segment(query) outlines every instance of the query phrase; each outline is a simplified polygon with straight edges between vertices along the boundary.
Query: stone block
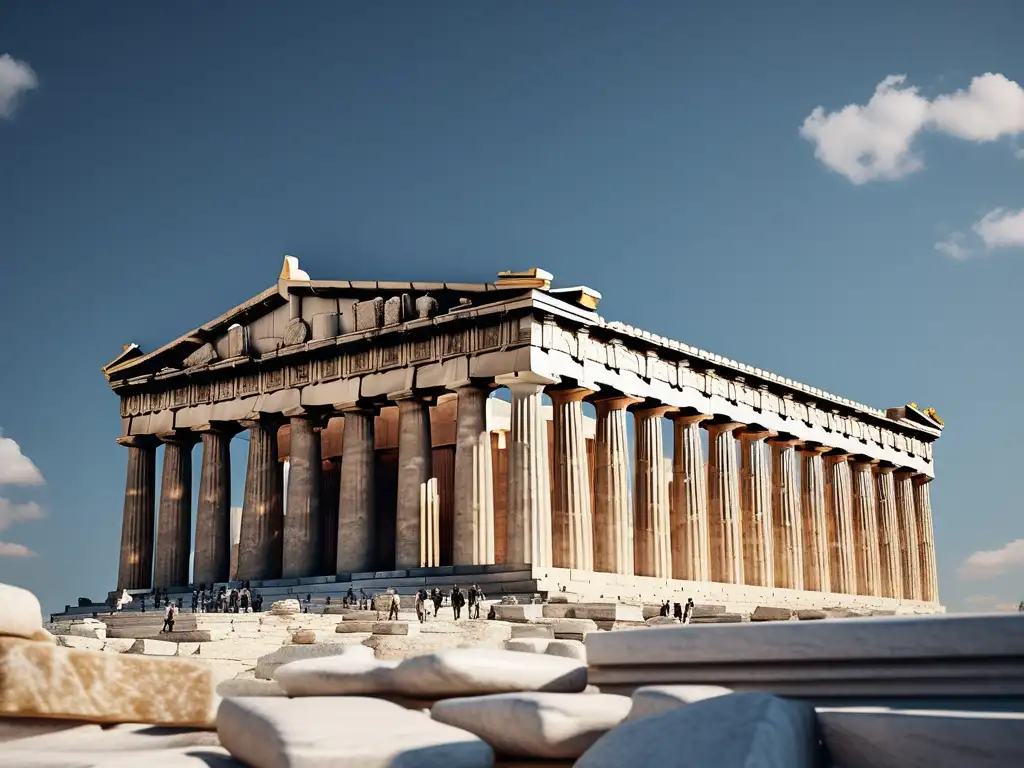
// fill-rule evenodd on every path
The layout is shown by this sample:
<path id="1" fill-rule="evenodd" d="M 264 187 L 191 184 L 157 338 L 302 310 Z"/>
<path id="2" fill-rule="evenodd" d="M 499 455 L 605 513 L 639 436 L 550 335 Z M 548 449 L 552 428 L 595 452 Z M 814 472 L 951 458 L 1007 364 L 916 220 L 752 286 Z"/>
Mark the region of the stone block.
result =
<path id="1" fill-rule="evenodd" d="M 568 592 L 557 592 L 549 594 L 548 601 L 551 604 L 560 604 L 579 603 L 579 594 Z"/>
<path id="2" fill-rule="evenodd" d="M 298 645 L 307 645 L 317 643 L 319 640 L 317 631 L 310 629 L 301 629 L 291 633 L 291 643 Z"/>
<path id="3" fill-rule="evenodd" d="M 134 644 L 134 639 L 128 638 L 108 638 L 104 642 L 102 650 L 108 653 L 127 653 Z"/>
<path id="4" fill-rule="evenodd" d="M 631 703 L 627 697 L 605 694 L 582 695 L 559 693 L 510 693 L 439 701 L 431 709 L 431 717 L 435 720 L 475 734 L 492 746 L 499 755 L 539 759 L 562 759 L 579 757 L 602 735 L 622 722 L 630 710 Z"/>
<path id="5" fill-rule="evenodd" d="M 581 639 L 587 636 L 590 632 L 594 632 L 598 631 L 598 627 L 594 621 L 590 619 L 567 619 L 559 619 L 551 621 L 551 627 L 555 637 L 561 639 Z"/>
<path id="6" fill-rule="evenodd" d="M 131 654 L 137 654 L 149 656 L 176 656 L 178 651 L 178 647 L 177 643 L 160 640 L 146 639 L 136 639 L 126 653 Z"/>
<path id="7" fill-rule="evenodd" d="M 510 605 L 494 604 L 495 616 L 496 620 L 515 622 L 523 622 L 534 621 L 543 618 L 543 605 L 537 604 L 528 604 Z"/>
<path id="8" fill-rule="evenodd" d="M 274 615 L 285 616 L 301 613 L 301 607 L 298 599 L 285 599 L 274 602 L 271 607 L 270 613 Z"/>
<path id="9" fill-rule="evenodd" d="M 272 653 L 262 656 L 257 660 L 255 670 L 255 678 L 265 680 L 272 679 L 277 668 L 290 662 L 305 659 L 336 655 L 350 655 L 368 658 L 373 656 L 373 650 L 361 645 L 321 644 L 313 645 L 288 645 L 280 647 Z"/>
<path id="10" fill-rule="evenodd" d="M 550 625 L 522 624 L 514 624 L 510 627 L 511 633 L 511 639 L 545 638 L 550 639 L 554 639 L 554 633 Z"/>
<path id="11" fill-rule="evenodd" d="M 336 633 L 372 633 L 376 620 L 369 621 L 351 620 L 345 620 L 336 625 L 335 630 Z"/>
<path id="12" fill-rule="evenodd" d="M 825 611 L 813 609 L 801 609 L 796 611 L 797 618 L 802 621 L 813 620 L 823 620 L 827 618 Z"/>
<path id="13" fill-rule="evenodd" d="M 417 635 L 421 632 L 419 622 L 400 621 L 381 621 L 372 623 L 372 634 L 379 635 Z"/>
<path id="14" fill-rule="evenodd" d="M 76 636 L 68 635 L 57 637 L 57 645 L 66 648 L 73 648 L 83 650 L 102 651 L 106 641 L 102 639 Z"/>
<path id="15" fill-rule="evenodd" d="M 575 617 L 575 605 L 570 603 L 550 604 L 543 604 L 542 614 L 544 619 L 550 619 L 571 618 Z"/>
<path id="16" fill-rule="evenodd" d="M 395 692 L 392 674 L 399 662 L 378 660 L 371 656 L 353 655 L 339 655 L 299 660 L 281 666 L 274 672 L 274 679 L 288 695 L 293 697 L 306 696 L 375 695 Z"/>
<path id="17" fill-rule="evenodd" d="M 645 621 L 646 626 L 664 626 L 677 625 L 676 620 L 671 617 L 665 616 L 653 616 Z"/>
<path id="18" fill-rule="evenodd" d="M 791 619 L 793 614 L 792 610 L 785 608 L 781 608 L 769 606 L 758 606 L 753 612 L 750 617 L 751 621 L 759 622 L 764 621 L 787 621 Z"/>
<path id="19" fill-rule="evenodd" d="M 546 647 L 545 653 L 549 655 L 556 656 L 578 660 L 585 664 L 586 662 L 586 649 L 582 642 L 574 640 L 555 639 L 549 642 Z"/>
<path id="20" fill-rule="evenodd" d="M 511 639 L 505 642 L 505 650 L 530 653 L 545 653 L 549 643 L 554 641 L 544 638 L 523 638 L 521 639 Z"/>
<path id="21" fill-rule="evenodd" d="M 216 687 L 217 694 L 222 697 L 255 696 L 286 696 L 284 689 L 275 680 L 268 680 L 245 678 L 223 680 Z"/>
<path id="22" fill-rule="evenodd" d="M 200 747 L 218 747 L 219 743 L 215 732 L 206 729 L 172 728 L 142 724 L 126 724 L 112 725 L 82 724 L 72 721 L 67 723 L 65 728 L 20 739 L 8 745 L 12 749 L 35 753 L 56 752 L 78 753 L 85 760 L 97 759 L 100 765 L 108 764 L 97 753 L 129 751 L 146 751 L 150 760 L 161 757 L 167 750 Z"/>
<path id="23" fill-rule="evenodd" d="M 107 630 L 106 625 L 96 622 L 95 624 L 73 623 L 67 628 L 67 635 L 85 638 L 101 639 L 105 639 L 107 635 Z"/>
<path id="24" fill-rule="evenodd" d="M 125 750 L 120 749 L 84 754 L 80 751 L 32 750 L 11 750 L 0 754 L 0 768 L 134 768 L 141 765 L 150 765 L 155 755 L 159 757 L 159 768 L 242 768 L 241 764 L 231 758 L 227 750 L 217 747 L 191 747 L 167 749 L 160 749 L 154 745 L 149 749 L 141 748 Z"/>
<path id="25" fill-rule="evenodd" d="M 725 605 L 709 604 L 695 604 L 691 610 L 690 618 L 706 618 L 725 613 Z"/>
<path id="26" fill-rule="evenodd" d="M 743 623 L 743 615 L 738 613 L 721 613 L 719 614 L 695 618 L 691 618 L 688 623 L 696 625 L 703 624 L 718 624 Z"/>
<path id="27" fill-rule="evenodd" d="M 37 598 L 32 592 L 12 585 L 0 584 L 0 636 L 19 637 L 27 639 L 43 639 L 43 628 L 41 607 Z"/>
<path id="28" fill-rule="evenodd" d="M 732 690 L 721 686 L 703 685 L 654 685 L 637 688 L 632 694 L 632 707 L 627 720 L 635 720 L 656 715 L 711 698 L 731 694 Z"/>
<path id="29" fill-rule="evenodd" d="M 617 603 L 599 602 L 595 603 L 579 603 L 573 607 L 573 617 L 579 619 L 588 619 L 598 622 L 627 622 L 642 623 L 644 619 L 642 606 L 636 605 L 629 605 Z"/>

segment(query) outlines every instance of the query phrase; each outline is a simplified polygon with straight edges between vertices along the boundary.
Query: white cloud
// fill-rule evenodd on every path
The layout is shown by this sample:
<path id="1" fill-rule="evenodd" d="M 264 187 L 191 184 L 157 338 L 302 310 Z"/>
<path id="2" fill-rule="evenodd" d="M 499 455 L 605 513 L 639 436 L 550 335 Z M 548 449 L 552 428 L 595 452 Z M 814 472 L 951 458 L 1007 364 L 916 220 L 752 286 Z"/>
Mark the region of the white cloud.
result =
<path id="1" fill-rule="evenodd" d="M 21 504 L 16 504 L 5 498 L 0 497 L 0 531 L 4 531 L 12 525 L 18 523 L 42 519 L 45 515 L 41 507 L 36 502 L 29 502 Z"/>
<path id="2" fill-rule="evenodd" d="M 958 569 L 958 576 L 965 580 L 979 580 L 990 579 L 1012 571 L 1024 569 L 1024 538 L 1014 540 L 995 550 L 984 550 L 975 552 L 968 556 Z"/>
<path id="3" fill-rule="evenodd" d="M 22 453 L 19 444 L 12 439 L 3 437 L 0 433 L 0 485 L 43 485 L 45 481 L 41 473 L 34 463 Z"/>
<path id="4" fill-rule="evenodd" d="M 1 54 L 0 59 L 0 118 L 8 118 L 12 117 L 17 108 L 22 94 L 38 86 L 38 79 L 35 73 L 27 63 L 13 58 L 8 54 Z"/>
<path id="5" fill-rule="evenodd" d="M 37 557 L 36 553 L 21 544 L 0 541 L 0 557 Z"/>
<path id="6" fill-rule="evenodd" d="M 815 108 L 801 126 L 800 135 L 815 145 L 815 156 L 824 164 L 857 185 L 872 181 L 900 179 L 922 168 L 924 160 L 912 150 L 914 141 L 924 130 L 932 130 L 970 141 L 987 142 L 1024 133 L 1024 87 L 1000 74 L 987 73 L 972 79 L 968 89 L 938 96 L 930 101 L 919 94 L 916 88 L 905 85 L 906 75 L 892 75 L 883 79 L 866 105 L 850 104 L 835 112 L 827 112 L 821 105 Z"/>
<path id="7" fill-rule="evenodd" d="M 972 251 L 963 244 L 964 236 L 962 233 L 956 232 L 944 240 L 940 241 L 935 244 L 935 249 L 955 260 L 966 260 L 972 256 Z"/>
<path id="8" fill-rule="evenodd" d="M 973 230 L 982 240 L 987 248 L 992 248 L 1024 246 L 1024 209 L 1014 212 L 1003 209 L 996 209 L 989 212 L 973 225 Z"/>

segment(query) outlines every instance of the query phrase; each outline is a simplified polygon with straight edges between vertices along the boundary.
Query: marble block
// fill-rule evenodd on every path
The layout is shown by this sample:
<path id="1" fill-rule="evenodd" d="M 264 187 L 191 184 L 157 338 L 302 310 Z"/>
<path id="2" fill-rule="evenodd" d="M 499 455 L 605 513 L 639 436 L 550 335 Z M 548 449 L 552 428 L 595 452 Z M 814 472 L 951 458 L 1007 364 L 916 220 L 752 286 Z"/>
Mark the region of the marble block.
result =
<path id="1" fill-rule="evenodd" d="M 213 672 L 209 667 L 181 659 L 163 659 L 60 648 L 54 645 L 11 638 L 0 638 L 0 715 L 24 717 L 51 717 L 99 722 L 127 722 L 202 727 L 212 725 L 216 701 Z"/>
<path id="2" fill-rule="evenodd" d="M 315 630 L 309 629 L 301 629 L 291 634 L 291 643 L 302 645 L 314 644 L 318 642 L 318 634 Z"/>
<path id="3" fill-rule="evenodd" d="M 373 649 L 360 645 L 320 644 L 312 645 L 284 645 L 271 653 L 257 659 L 255 670 L 256 679 L 268 680 L 273 678 L 275 670 L 282 665 L 296 660 L 338 655 L 349 655 L 366 658 L 373 658 L 374 653 Z"/>
<path id="4" fill-rule="evenodd" d="M 221 742 L 234 757 L 252 768 L 437 768 L 491 768 L 494 761 L 493 751 L 485 742 L 470 733 L 434 721 L 428 716 L 379 699 L 356 697 L 311 697 L 295 699 L 256 698 L 225 699 L 218 712 L 217 729 Z"/>
<path id="5" fill-rule="evenodd" d="M 393 677 L 397 691 L 406 696 L 424 698 L 441 698 L 521 691 L 580 692 L 586 687 L 587 667 L 578 661 L 539 654 L 528 654 L 504 650 L 472 649 L 453 649 L 406 659 L 394 670 Z"/>
<path id="6" fill-rule="evenodd" d="M 472 732 L 491 745 L 499 755 L 539 758 L 578 758 L 603 734 L 621 723 L 630 710 L 631 702 L 627 697 L 608 694 L 581 694 L 527 692 L 450 699 L 438 702 L 431 709 L 432 719 Z"/>
<path id="7" fill-rule="evenodd" d="M 301 613 L 301 606 L 297 599 L 292 598 L 276 601 L 271 605 L 270 613 L 274 615 L 285 616 Z"/>
<path id="8" fill-rule="evenodd" d="M 345 620 L 335 626 L 335 633 L 371 633 L 374 625 L 377 621 Z"/>
<path id="9" fill-rule="evenodd" d="M 95 624 L 73 624 L 68 627 L 67 634 L 71 636 L 75 636 L 87 638 L 105 639 L 107 635 L 107 629 L 105 625 L 97 621 Z"/>
<path id="10" fill-rule="evenodd" d="M 275 670 L 274 679 L 289 696 L 296 697 L 378 694 L 394 692 L 393 672 L 400 662 L 386 661 L 354 655 L 341 655 L 307 659 L 284 664 Z"/>
<path id="11" fill-rule="evenodd" d="M 60 647 L 84 650 L 102 651 L 107 641 L 102 639 L 67 635 L 65 636 L 57 636 L 56 641 L 56 645 Z"/>
<path id="12" fill-rule="evenodd" d="M 647 766 L 668 765 L 679 768 L 813 768 L 819 764 L 814 712 L 810 705 L 758 693 L 740 693 L 710 699 L 658 715 L 625 723 L 605 734 L 575 763 L 575 768 L 620 768 L 627 765 Z"/>
<path id="13" fill-rule="evenodd" d="M 553 639 L 555 634 L 549 625 L 521 624 L 514 624 L 510 627 L 512 639 L 544 638 Z"/>
<path id="14" fill-rule="evenodd" d="M 708 699 L 731 694 L 732 690 L 721 686 L 705 685 L 652 685 L 638 688 L 632 694 L 632 708 L 627 719 L 630 721 L 652 716 Z"/>
<path id="15" fill-rule="evenodd" d="M 500 621 L 521 622 L 532 621 L 543 618 L 543 610 L 544 606 L 540 604 L 512 604 L 508 605 L 494 604 L 495 618 Z"/>
<path id="16" fill-rule="evenodd" d="M 272 680 L 242 678 L 224 680 L 217 685 L 216 690 L 217 695 L 224 697 L 251 696 L 283 696 L 287 695 L 278 682 Z"/>
<path id="17" fill-rule="evenodd" d="M 373 623 L 372 630 L 372 634 L 379 635 L 418 635 L 420 632 L 420 626 L 418 622 L 400 621 L 379 621 Z"/>
<path id="18" fill-rule="evenodd" d="M 95 752 L 40 750 L 12 750 L 0 752 L 0 768 L 137 768 L 141 766 L 151 766 L 155 768 L 246 768 L 242 764 L 232 758 L 226 750 L 216 747 L 187 747 L 183 748 L 159 750 L 122 750 Z"/>
<path id="19" fill-rule="evenodd" d="M 0 584 L 0 636 L 18 637 L 28 639 L 43 639 L 43 627 L 41 607 L 39 601 L 32 592 L 12 585 Z"/>
<path id="20" fill-rule="evenodd" d="M 664 616 L 655 616 L 646 620 L 645 623 L 648 626 L 669 626 L 679 624 L 672 617 Z"/>
<path id="21" fill-rule="evenodd" d="M 505 642 L 505 650 L 530 653 L 545 653 L 549 643 L 554 641 L 543 638 L 522 638 L 520 639 L 511 639 Z"/>
<path id="22" fill-rule="evenodd" d="M 580 661 L 585 664 L 586 662 L 586 649 L 582 642 L 574 640 L 555 639 L 548 643 L 544 652 L 549 655 L 575 659 Z"/>
<path id="23" fill-rule="evenodd" d="M 0 744 L 6 744 L 14 741 L 82 727 L 78 722 L 67 720 L 57 720 L 49 718 L 0 718 Z"/>
<path id="24" fill-rule="evenodd" d="M 178 651 L 178 647 L 177 643 L 160 640 L 148 639 L 136 639 L 126 653 L 131 654 L 137 654 L 149 656 L 176 656 Z"/>
<path id="25" fill-rule="evenodd" d="M 599 631 L 596 623 L 591 619 L 584 619 L 564 618 L 552 620 L 550 625 L 556 638 L 564 637 L 579 638 L 586 637 L 589 633 Z"/>
<path id="26" fill-rule="evenodd" d="M 73 727 L 51 733 L 37 735 L 12 742 L 8 746 L 13 749 L 39 751 L 48 750 L 74 752 L 112 752 L 118 750 L 161 750 L 192 747 L 220 746 L 215 732 L 207 729 L 172 728 L 140 724 L 124 724 L 112 726 L 101 726 L 97 724 L 76 725 L 72 723 Z"/>
<path id="27" fill-rule="evenodd" d="M 793 614 L 791 609 L 767 606 L 758 606 L 750 616 L 750 620 L 754 622 L 769 621 L 787 621 L 791 619 Z"/>

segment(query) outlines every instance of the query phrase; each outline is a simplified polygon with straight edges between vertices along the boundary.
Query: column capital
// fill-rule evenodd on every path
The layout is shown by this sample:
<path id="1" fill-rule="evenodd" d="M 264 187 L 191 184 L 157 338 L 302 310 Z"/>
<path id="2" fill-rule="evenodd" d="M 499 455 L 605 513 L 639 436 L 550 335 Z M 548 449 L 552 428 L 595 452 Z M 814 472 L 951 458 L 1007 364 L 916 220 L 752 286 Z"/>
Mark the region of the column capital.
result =
<path id="1" fill-rule="evenodd" d="M 282 424 L 284 420 L 281 414 L 276 414 L 260 413 L 258 414 L 252 414 L 247 418 L 239 420 L 238 423 L 243 429 L 250 429 L 256 426 L 262 426 L 268 429 L 275 430 Z"/>
<path id="2" fill-rule="evenodd" d="M 808 441 L 802 441 L 797 447 L 798 452 L 816 455 L 821 455 L 831 450 L 831 447 Z"/>
<path id="3" fill-rule="evenodd" d="M 372 403 L 365 401 L 349 401 L 332 404 L 333 411 L 342 415 L 353 412 L 371 415 L 377 415 L 379 412 L 379 407 Z"/>
<path id="4" fill-rule="evenodd" d="M 156 436 L 163 444 L 175 444 L 190 447 L 200 440 L 199 435 L 187 429 L 178 429 L 160 433 Z"/>
<path id="5" fill-rule="evenodd" d="M 678 407 L 660 404 L 655 405 L 644 404 L 633 408 L 634 418 L 640 419 L 653 418 L 661 418 L 672 412 L 676 411 Z"/>
<path id="6" fill-rule="evenodd" d="M 490 391 L 496 386 L 492 380 L 482 379 L 474 379 L 468 378 L 445 384 L 445 389 L 455 392 L 464 389 L 470 389 L 486 391 Z"/>
<path id="7" fill-rule="evenodd" d="M 436 397 L 430 394 L 418 392 L 411 389 L 386 394 L 386 399 L 397 404 L 407 403 L 411 401 L 416 401 L 430 405 L 434 404 Z"/>
<path id="8" fill-rule="evenodd" d="M 874 471 L 879 474 L 891 474 L 896 470 L 896 466 L 889 462 L 881 461 L 874 465 Z"/>
<path id="9" fill-rule="evenodd" d="M 934 478 L 930 476 L 923 473 L 918 473 L 913 476 L 913 481 L 915 485 L 925 485 L 933 481 Z"/>
<path id="10" fill-rule="evenodd" d="M 840 449 L 834 449 L 825 454 L 824 458 L 834 464 L 842 463 L 850 461 L 853 457 L 853 455 Z"/>
<path id="11" fill-rule="evenodd" d="M 741 440 L 756 441 L 766 440 L 777 435 L 777 433 L 771 430 L 755 429 L 741 429 L 736 431 L 736 437 Z"/>
<path id="12" fill-rule="evenodd" d="M 685 413 L 679 410 L 673 412 L 666 415 L 675 423 L 683 425 L 698 424 L 714 417 L 710 414 L 696 413 Z"/>
<path id="13" fill-rule="evenodd" d="M 735 432 L 736 430 L 747 426 L 746 424 L 739 422 L 728 421 L 724 422 L 704 424 L 704 428 L 708 431 L 710 436 L 715 436 L 724 432 Z"/>
<path id="14" fill-rule="evenodd" d="M 191 428 L 192 431 L 201 435 L 207 433 L 219 433 L 230 437 L 242 431 L 242 426 L 237 422 L 215 421 L 196 426 Z"/>
<path id="15" fill-rule="evenodd" d="M 157 437 L 153 435 L 139 435 L 135 436 L 127 436 L 117 437 L 116 442 L 120 445 L 126 447 L 131 447 L 146 448 L 156 446 L 159 441 Z"/>
<path id="16" fill-rule="evenodd" d="M 780 433 L 779 435 L 768 439 L 767 441 L 771 446 L 786 447 L 796 447 L 804 442 L 800 439 L 784 433 Z"/>
<path id="17" fill-rule="evenodd" d="M 850 459 L 851 466 L 856 469 L 870 469 L 876 466 L 880 463 L 879 459 L 874 458 L 860 454 L 852 455 Z"/>
<path id="18" fill-rule="evenodd" d="M 495 377 L 494 381 L 496 385 L 511 388 L 517 386 L 524 386 L 528 385 L 541 388 L 560 383 L 561 381 L 560 377 L 554 376 L 547 376 L 530 371 L 520 372 L 500 375 Z"/>
<path id="19" fill-rule="evenodd" d="M 914 477 L 918 472 L 912 469 L 904 467 L 900 467 L 894 470 L 894 474 L 898 479 L 903 480 Z"/>
<path id="20" fill-rule="evenodd" d="M 641 402 L 642 399 L 622 394 L 617 394 L 611 393 L 603 394 L 598 394 L 590 398 L 590 402 L 597 408 L 601 408 L 610 411 L 623 410 Z"/>
<path id="21" fill-rule="evenodd" d="M 594 394 L 597 390 L 579 386 L 547 390 L 547 393 L 555 404 L 582 401 L 586 398 Z"/>

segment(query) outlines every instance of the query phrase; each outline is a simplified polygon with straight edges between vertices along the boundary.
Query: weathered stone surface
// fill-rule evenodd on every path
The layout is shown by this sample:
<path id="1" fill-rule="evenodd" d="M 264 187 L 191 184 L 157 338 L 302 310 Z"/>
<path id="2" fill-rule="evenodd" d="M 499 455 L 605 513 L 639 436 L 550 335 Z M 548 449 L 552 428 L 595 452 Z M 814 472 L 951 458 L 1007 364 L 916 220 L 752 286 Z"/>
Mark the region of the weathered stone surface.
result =
<path id="1" fill-rule="evenodd" d="M 526 654 L 503 650 L 455 649 L 406 659 L 394 672 L 395 689 L 404 695 L 423 698 L 432 697 L 438 698 L 521 691 L 580 692 L 586 687 L 586 666 L 577 661 L 537 654 Z"/>
<path id="2" fill-rule="evenodd" d="M 297 599 L 286 599 L 273 602 L 270 613 L 279 616 L 283 615 L 285 616 L 293 614 L 301 613 L 301 607 Z"/>
<path id="3" fill-rule="evenodd" d="M 376 635 L 417 635 L 420 631 L 420 626 L 418 623 L 405 621 L 380 621 L 374 623 L 371 632 Z"/>
<path id="4" fill-rule="evenodd" d="M 165 660 L 60 648 L 54 645 L 9 638 L 0 639 L 0 714 L 23 717 L 58 717 L 98 722 L 129 722 L 202 727 L 212 723 L 216 701 L 213 675 L 207 667 L 181 659 Z"/>
<path id="5" fill-rule="evenodd" d="M 646 620 L 645 623 L 648 626 L 667 626 L 677 624 L 676 620 L 671 617 L 665 616 L 655 616 Z"/>
<path id="6" fill-rule="evenodd" d="M 356 610 L 333 605 L 326 608 L 325 613 L 329 615 L 335 615 L 340 614 L 342 617 L 342 621 L 374 621 L 378 620 L 378 612 L 374 610 Z"/>
<path id="7" fill-rule="evenodd" d="M 478 736 L 492 746 L 498 754 L 536 758 L 578 758 L 603 734 L 621 723 L 630 710 L 631 703 L 627 697 L 607 694 L 580 695 L 576 694 L 527 692 L 452 699 L 438 702 L 431 709 L 431 717 L 435 720 L 465 730 Z"/>
<path id="8" fill-rule="evenodd" d="M 741 693 L 714 698 L 654 716 L 628 722 L 602 736 L 575 764 L 576 768 L 618 768 L 625 765 L 671 765 L 677 768 L 697 768 L 712 765 L 718 768 L 810 768 L 818 764 L 814 711 L 809 704 L 781 699 L 758 693 Z"/>
<path id="9" fill-rule="evenodd" d="M 530 653 L 545 653 L 549 643 L 554 641 L 546 638 L 521 638 L 519 639 L 511 639 L 505 642 L 505 650 Z"/>
<path id="10" fill-rule="evenodd" d="M 152 656 L 173 656 L 177 655 L 178 649 L 178 643 L 159 640 L 147 639 L 137 639 L 125 653 Z"/>
<path id="11" fill-rule="evenodd" d="M 126 653 L 134 644 L 134 640 L 130 638 L 108 638 L 104 641 L 102 651 L 110 653 Z"/>
<path id="12" fill-rule="evenodd" d="M 218 715 L 218 732 L 221 742 L 235 758 L 254 768 L 392 768 L 400 766 L 423 768 L 491 768 L 494 759 L 493 752 L 485 742 L 467 732 L 433 721 L 427 716 L 378 699 L 335 697 L 329 698 L 312 697 L 303 699 L 241 698 L 224 700 Z"/>
<path id="13" fill-rule="evenodd" d="M 541 638 L 554 639 L 554 633 L 550 625 L 513 624 L 510 628 L 512 639 Z"/>
<path id="14" fill-rule="evenodd" d="M 827 618 L 827 616 L 825 612 L 821 610 L 807 609 L 801 609 L 796 612 L 797 618 L 802 621 L 807 620 L 823 620 Z"/>
<path id="15" fill-rule="evenodd" d="M 218 684 L 216 691 L 219 696 L 223 697 L 254 696 L 286 696 L 285 692 L 278 682 L 270 680 L 241 678 L 225 680 Z"/>
<path id="16" fill-rule="evenodd" d="M 12 585 L 0 584 L 0 636 L 19 637 L 29 639 L 41 639 L 43 630 L 41 608 L 38 600 L 32 592 Z"/>
<path id="17" fill-rule="evenodd" d="M 325 656 L 340 655 L 349 655 L 366 658 L 373 658 L 373 650 L 361 645 L 319 644 L 313 645 L 291 645 L 283 646 L 271 653 L 261 657 L 257 661 L 255 672 L 255 678 L 266 680 L 272 679 L 277 668 L 284 664 L 302 659 L 316 658 Z"/>
<path id="18" fill-rule="evenodd" d="M 153 758 L 159 754 L 159 768 L 244 768 L 241 763 L 231 758 L 226 750 L 215 747 L 187 747 L 157 751 L 135 749 L 97 752 L 12 750 L 0 753 L 0 768 L 136 768 L 141 765 L 153 765 Z"/>
<path id="19" fill-rule="evenodd" d="M 391 674 L 400 662 L 375 660 L 372 656 L 350 654 L 313 658 L 292 662 L 278 667 L 274 674 L 274 679 L 290 697 L 379 694 L 396 692 Z"/>
<path id="20" fill-rule="evenodd" d="M 549 603 L 554 604 L 560 604 L 579 603 L 579 594 L 568 592 L 557 592 L 550 595 L 548 599 Z"/>
<path id="21" fill-rule="evenodd" d="M 691 619 L 689 623 L 694 624 L 714 624 L 743 623 L 743 615 L 738 613 L 722 613 L 716 615 L 699 618 Z"/>
<path id="22" fill-rule="evenodd" d="M 551 628 L 556 638 L 583 639 L 589 632 L 596 632 L 598 628 L 595 622 L 590 619 L 575 619 L 565 618 L 551 621 Z"/>
<path id="23" fill-rule="evenodd" d="M 76 636 L 86 638 L 105 639 L 107 634 L 106 625 L 98 621 L 94 623 L 89 623 L 73 624 L 68 627 L 67 634 L 71 636 Z"/>
<path id="24" fill-rule="evenodd" d="M 582 603 L 572 606 L 572 611 L 568 618 L 586 619 L 603 622 L 627 622 L 640 623 L 644 621 L 642 606 L 621 604 L 616 602 L 594 602 L 592 603 Z"/>
<path id="25" fill-rule="evenodd" d="M 56 638 L 56 646 L 67 648 L 73 648 L 83 650 L 102 651 L 107 641 L 102 639 L 68 635 L 63 635 Z"/>
<path id="26" fill-rule="evenodd" d="M 574 640 L 555 639 L 549 642 L 546 647 L 545 652 L 548 655 L 574 659 L 586 663 L 586 649 L 582 642 Z"/>
<path id="27" fill-rule="evenodd" d="M 634 720 L 659 714 L 704 700 L 730 694 L 733 690 L 719 686 L 692 685 L 656 685 L 637 688 L 632 695 L 632 707 L 627 720 Z"/>
<path id="28" fill-rule="evenodd" d="M 8 746 L 13 749 L 29 751 L 58 751 L 90 753 L 124 750 L 159 750 L 161 755 L 163 750 L 191 747 L 220 747 L 216 732 L 210 730 L 153 726 L 145 724 L 124 724 L 112 726 L 101 726 L 97 724 L 79 724 L 71 722 L 71 727 L 44 734 L 39 734 L 11 742 Z"/>
<path id="29" fill-rule="evenodd" d="M 0 718 L 0 744 L 4 744 L 18 740 L 49 734 L 80 727 L 80 723 L 68 720 L 58 720 L 50 718 L 29 718 Z"/>
<path id="30" fill-rule="evenodd" d="M 345 620 L 339 623 L 335 629 L 335 633 L 372 633 L 374 625 L 378 622 L 371 621 Z"/>
<path id="31" fill-rule="evenodd" d="M 495 616 L 496 620 L 515 622 L 524 622 L 531 621 L 543 618 L 543 610 L 544 606 L 540 604 L 526 604 L 504 605 L 500 604 L 494 604 Z"/>
<path id="32" fill-rule="evenodd" d="M 758 606 L 750 616 L 750 621 L 781 621 L 790 620 L 793 614 L 790 609 L 767 606 Z"/>
<path id="33" fill-rule="evenodd" d="M 300 629 L 300 630 L 293 632 L 291 636 L 291 642 L 294 644 L 316 644 L 319 640 L 317 630 L 307 629 Z"/>

